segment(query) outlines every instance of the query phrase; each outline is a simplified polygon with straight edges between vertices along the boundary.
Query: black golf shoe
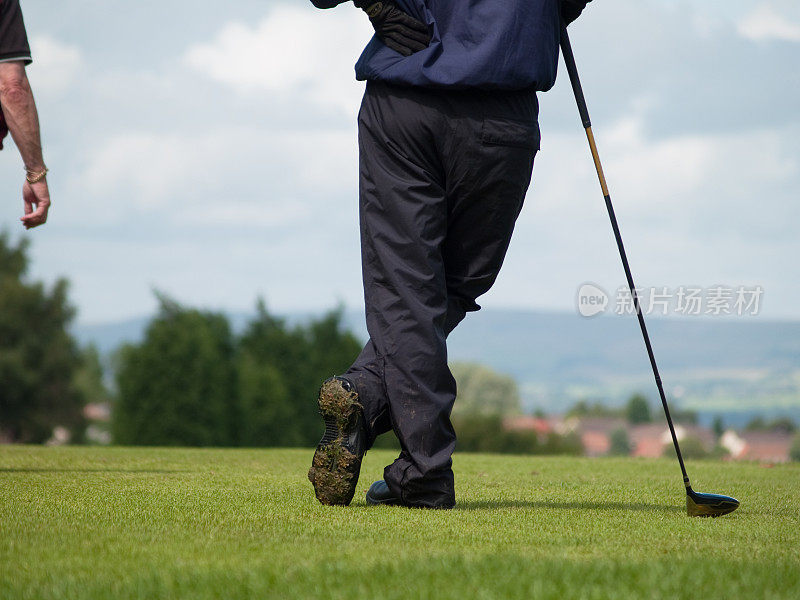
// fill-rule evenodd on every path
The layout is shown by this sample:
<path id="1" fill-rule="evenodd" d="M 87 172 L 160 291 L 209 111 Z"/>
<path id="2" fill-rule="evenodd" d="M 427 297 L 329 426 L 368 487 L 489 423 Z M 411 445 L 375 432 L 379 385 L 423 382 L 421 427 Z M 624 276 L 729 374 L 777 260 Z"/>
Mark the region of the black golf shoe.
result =
<path id="1" fill-rule="evenodd" d="M 372 484 L 366 494 L 366 504 L 373 506 L 379 505 L 400 506 L 411 508 L 444 510 L 453 509 L 455 505 L 454 501 L 448 499 L 434 502 L 426 501 L 415 503 L 411 503 L 405 502 L 394 493 L 390 489 L 385 480 L 378 480 Z"/>
<path id="2" fill-rule="evenodd" d="M 366 505 L 403 505 L 402 501 L 391 491 L 384 480 L 378 480 L 372 484 L 366 494 Z"/>
<path id="3" fill-rule="evenodd" d="M 351 382 L 342 377 L 334 377 L 325 381 L 321 386 L 318 399 L 319 409 L 325 424 L 325 432 L 317 447 L 308 476 L 314 487 L 317 499 L 324 505 L 348 505 L 352 500 L 358 479 L 363 456 L 366 450 L 366 428 L 362 407 L 358 394 Z"/>

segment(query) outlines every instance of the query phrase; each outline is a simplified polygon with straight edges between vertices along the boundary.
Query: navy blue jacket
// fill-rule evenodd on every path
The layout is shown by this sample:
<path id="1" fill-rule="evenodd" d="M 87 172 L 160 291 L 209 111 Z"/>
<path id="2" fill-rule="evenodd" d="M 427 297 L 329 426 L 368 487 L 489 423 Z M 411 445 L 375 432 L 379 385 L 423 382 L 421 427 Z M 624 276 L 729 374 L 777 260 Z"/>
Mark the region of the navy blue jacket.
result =
<path id="1" fill-rule="evenodd" d="M 531 88 L 541 91 L 549 90 L 555 82 L 559 48 L 559 0 L 395 0 L 398 7 L 431 27 L 432 39 L 428 48 L 406 57 L 388 48 L 376 37 L 372 38 L 356 64 L 357 80 L 378 80 L 396 84 L 429 87 L 501 89 L 518 89 Z M 347 0 L 311 0 L 318 8 L 331 8 Z"/>

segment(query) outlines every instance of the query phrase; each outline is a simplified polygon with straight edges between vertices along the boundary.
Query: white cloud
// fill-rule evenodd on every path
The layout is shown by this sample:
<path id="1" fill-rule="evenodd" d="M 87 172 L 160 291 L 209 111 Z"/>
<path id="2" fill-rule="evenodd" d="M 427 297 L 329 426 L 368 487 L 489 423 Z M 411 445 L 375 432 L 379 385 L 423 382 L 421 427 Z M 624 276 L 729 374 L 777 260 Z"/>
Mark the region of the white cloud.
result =
<path id="1" fill-rule="evenodd" d="M 712 285 L 721 281 L 735 285 L 763 284 L 769 291 L 773 314 L 791 314 L 791 296 L 797 292 L 796 278 L 782 276 L 787 257 L 800 253 L 800 245 L 793 227 L 800 217 L 793 190 L 800 175 L 800 156 L 796 147 L 797 129 L 730 132 L 726 134 L 687 135 L 651 140 L 644 134 L 641 117 L 632 116 L 606 126 L 596 123 L 594 131 L 637 285 Z M 625 282 L 585 136 L 579 130 L 573 134 L 546 134 L 534 168 L 533 181 L 502 272 L 494 289 L 479 303 L 486 306 L 524 306 L 568 309 L 580 282 L 593 281 L 612 291 Z"/>
<path id="2" fill-rule="evenodd" d="M 372 32 L 368 22 L 360 11 L 343 9 L 321 13 L 310 8 L 276 7 L 257 25 L 230 23 L 222 28 L 214 40 L 191 46 L 184 55 L 184 62 L 193 69 L 240 92 L 260 92 L 304 95 L 316 102 L 344 110 L 349 114 L 356 110 L 364 86 L 354 81 L 353 64 Z"/>
<path id="3" fill-rule="evenodd" d="M 595 124 L 594 130 L 611 192 L 627 219 L 636 219 L 638 225 L 652 232 L 669 231 L 681 235 L 702 235 L 707 240 L 725 235 L 756 242 L 757 224 L 764 222 L 763 212 L 770 203 L 776 232 L 769 236 L 776 241 L 782 236 L 792 240 L 796 237 L 793 231 L 783 230 L 780 224 L 795 221 L 796 203 L 784 201 L 783 197 L 800 175 L 800 165 L 794 131 L 761 130 L 699 135 L 683 135 L 653 140 L 645 135 L 644 120 L 639 116 L 629 116 L 607 127 Z M 557 134 L 544 139 L 545 152 L 537 158 L 537 168 L 534 173 L 535 190 L 531 198 L 540 209 L 566 220 L 575 220 L 574 204 L 598 196 L 598 184 L 585 140 L 580 134 Z"/>
<path id="4" fill-rule="evenodd" d="M 68 89 L 75 80 L 83 64 L 83 57 L 78 47 L 62 43 L 54 38 L 44 35 L 33 36 L 30 42 L 32 55 L 34 62 L 27 69 L 35 91 L 54 94 L 58 94 Z"/>
<path id="5" fill-rule="evenodd" d="M 214 151 L 213 146 L 196 139 L 188 139 L 179 135 L 138 133 L 113 135 L 91 158 L 83 178 L 87 183 L 89 191 L 99 196 L 109 191 L 127 190 L 133 193 L 135 204 L 142 208 L 152 208 L 168 200 L 179 188 L 192 169 L 192 164 L 206 151 Z"/>
<path id="6" fill-rule="evenodd" d="M 312 213 L 308 205 L 303 201 L 288 198 L 274 206 L 269 207 L 257 198 L 247 200 L 232 200 L 219 204 L 205 207 L 200 211 L 191 211 L 186 220 L 194 224 L 215 226 L 226 225 L 240 226 L 245 223 L 250 226 L 265 227 L 287 226 L 292 225 L 309 217 Z"/>
<path id="7" fill-rule="evenodd" d="M 341 298 L 355 305 L 361 301 L 358 249 L 356 112 L 364 85 L 354 81 L 353 64 L 372 32 L 367 19 L 351 5 L 319 12 L 307 2 L 228 2 L 197 12 L 187 0 L 164 0 L 158 7 L 167 16 L 191 15 L 176 28 L 174 18 L 153 21 L 150 11 L 107 0 L 108 9 L 92 16 L 66 3 L 56 11 L 46 3 L 31 3 L 25 16 L 47 43 L 34 47 L 33 84 L 38 97 L 55 207 L 47 227 L 34 231 L 32 273 L 50 278 L 64 274 L 74 282 L 72 294 L 86 322 L 139 314 L 152 308 L 151 286 L 162 288 L 190 304 L 249 308 L 260 290 L 276 310 L 321 309 Z M 797 315 L 800 286 L 791 257 L 800 255 L 800 242 L 793 230 L 800 217 L 796 191 L 800 185 L 800 91 L 794 43 L 761 43 L 752 39 L 794 39 L 800 18 L 797 0 L 613 0 L 589 9 L 575 25 L 572 36 L 605 167 L 638 284 L 764 283 L 772 316 Z M 599 188 L 564 70 L 554 91 L 540 95 L 543 142 L 529 194 L 503 274 L 482 305 L 572 308 L 577 284 L 588 279 L 615 290 L 622 275 Z M 11 153 L 0 160 L 0 219 L 14 228 L 19 216 L 19 157 Z M 133 54 L 144 26 L 158 43 Z M 757 5 L 780 17 L 759 18 Z M 60 92 L 46 99 L 47 85 Z"/>
<path id="8" fill-rule="evenodd" d="M 327 204 L 343 196 L 356 197 L 356 147 L 354 133 L 332 131 L 302 131 L 274 132 L 267 129 L 232 129 L 214 130 L 201 134 L 153 133 L 123 133 L 110 137 L 90 155 L 85 168 L 76 177 L 72 185 L 81 187 L 94 215 L 108 222 L 118 222 L 132 216 L 162 214 L 160 220 L 204 225 L 273 226 L 296 225 Z M 191 211 L 177 210 L 181 206 L 191 206 Z"/>
<path id="9" fill-rule="evenodd" d="M 770 6 L 762 4 L 755 9 L 741 20 L 738 25 L 738 30 L 741 35 L 751 40 L 762 41 L 777 40 L 795 42 L 800 42 L 800 24 L 791 21 L 777 12 Z"/>

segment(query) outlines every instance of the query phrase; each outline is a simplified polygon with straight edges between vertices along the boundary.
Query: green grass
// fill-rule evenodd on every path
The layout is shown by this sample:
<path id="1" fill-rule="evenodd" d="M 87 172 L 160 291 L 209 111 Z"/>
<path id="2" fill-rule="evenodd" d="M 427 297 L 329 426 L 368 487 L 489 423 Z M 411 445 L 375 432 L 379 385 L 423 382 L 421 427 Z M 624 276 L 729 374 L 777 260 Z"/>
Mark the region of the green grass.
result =
<path id="1" fill-rule="evenodd" d="M 458 506 L 452 512 L 364 506 L 363 492 L 393 455 L 376 451 L 367 456 L 355 503 L 349 507 L 323 507 L 316 502 L 306 476 L 312 451 L 0 447 L 0 599 L 49 599 L 274 598 L 420 599 L 551 598 L 800 598 L 800 465 L 762 466 L 698 461 L 688 465 L 699 491 L 728 493 L 743 501 L 739 511 L 715 520 L 687 518 L 677 464 L 667 460 L 599 459 L 455 455 Z"/>

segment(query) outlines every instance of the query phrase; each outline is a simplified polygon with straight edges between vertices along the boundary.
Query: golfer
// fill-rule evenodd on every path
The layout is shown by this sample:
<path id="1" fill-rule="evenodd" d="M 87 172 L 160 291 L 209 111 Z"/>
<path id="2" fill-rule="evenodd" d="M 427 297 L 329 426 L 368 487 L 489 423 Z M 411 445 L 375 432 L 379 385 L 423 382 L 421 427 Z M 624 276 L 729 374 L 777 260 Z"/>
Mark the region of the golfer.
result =
<path id="1" fill-rule="evenodd" d="M 29 229 L 46 223 L 50 202 L 50 197 L 46 176 L 48 171 L 44 164 L 37 112 L 31 88 L 24 67 L 32 61 L 19 0 L 0 0 L 0 151 L 3 146 L 2 142 L 9 130 L 21 155 L 27 175 L 22 188 L 24 214 L 21 218 L 23 226 Z"/>
<path id="2" fill-rule="evenodd" d="M 356 78 L 368 82 L 359 115 L 360 219 L 362 270 L 369 341 L 348 372 L 323 382 L 318 402 L 326 427 L 308 474 L 318 499 L 325 504 L 348 504 L 354 495 L 363 456 L 379 435 L 392 429 L 402 446 L 399 456 L 367 491 L 366 503 L 449 509 L 456 503 L 451 458 L 457 439 L 449 417 L 456 397 L 456 383 L 448 367 L 446 338 L 468 312 L 480 310 L 475 300 L 491 288 L 499 272 L 528 187 L 539 142 L 537 91 L 548 91 L 555 83 L 561 22 L 577 18 L 589 0 L 388 0 L 353 0 L 369 17 L 376 32 L 356 64 Z M 311 0 L 319 8 L 333 8 L 345 0 Z"/>

